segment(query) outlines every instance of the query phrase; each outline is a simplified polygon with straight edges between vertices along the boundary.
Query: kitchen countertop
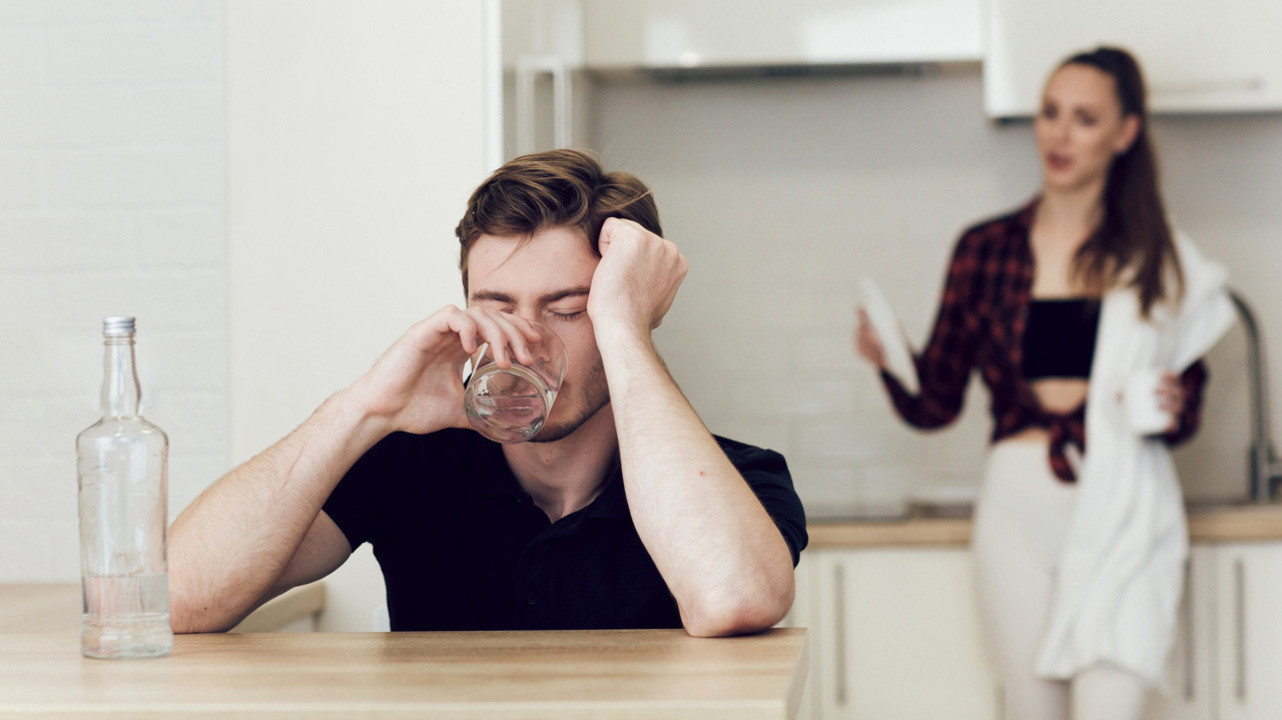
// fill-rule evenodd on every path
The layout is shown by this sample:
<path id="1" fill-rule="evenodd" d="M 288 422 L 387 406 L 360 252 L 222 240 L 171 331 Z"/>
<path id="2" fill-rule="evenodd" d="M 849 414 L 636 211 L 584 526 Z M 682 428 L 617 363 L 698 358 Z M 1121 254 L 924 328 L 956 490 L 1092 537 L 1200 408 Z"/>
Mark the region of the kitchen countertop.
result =
<path id="1" fill-rule="evenodd" d="M 8 635 L 0 643 L 0 677 L 5 678 L 0 715 L 55 714 L 59 717 L 189 718 L 251 713 L 254 718 L 348 717 L 379 718 L 687 718 L 739 720 L 792 718 L 798 709 L 807 671 L 807 638 L 805 629 L 777 629 L 756 635 L 718 639 L 695 639 L 680 630 L 615 630 L 519 632 L 180 634 L 171 657 L 136 661 L 111 661 L 82 659 L 75 634 Z"/>
<path id="2" fill-rule="evenodd" d="M 808 528 L 811 549 L 836 548 L 937 546 L 965 546 L 969 544 L 972 524 L 970 518 L 932 518 L 917 517 L 899 520 L 822 519 L 809 521 Z M 1187 509 L 1191 542 L 1204 543 L 1282 540 L 1282 502 L 1263 505 L 1248 504 L 1238 505 L 1195 506 Z"/>
<path id="3" fill-rule="evenodd" d="M 80 583 L 0 583 L 0 634 L 17 633 L 76 633 L 80 632 L 83 603 Z M 294 588 L 269 601 L 245 618 L 232 632 L 266 632 L 322 612 L 325 604 L 325 588 L 323 583 L 317 582 Z"/>

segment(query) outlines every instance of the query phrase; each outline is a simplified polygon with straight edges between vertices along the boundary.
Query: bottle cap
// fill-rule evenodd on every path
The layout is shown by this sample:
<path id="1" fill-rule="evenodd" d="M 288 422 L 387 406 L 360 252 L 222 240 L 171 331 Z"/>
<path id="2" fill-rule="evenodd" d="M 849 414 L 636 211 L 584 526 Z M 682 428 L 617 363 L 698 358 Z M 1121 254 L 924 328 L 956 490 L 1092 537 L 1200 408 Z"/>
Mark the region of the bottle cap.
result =
<path id="1" fill-rule="evenodd" d="M 112 316 L 103 319 L 103 333 L 105 337 L 120 337 L 133 335 L 135 331 L 135 318 L 126 316 Z"/>

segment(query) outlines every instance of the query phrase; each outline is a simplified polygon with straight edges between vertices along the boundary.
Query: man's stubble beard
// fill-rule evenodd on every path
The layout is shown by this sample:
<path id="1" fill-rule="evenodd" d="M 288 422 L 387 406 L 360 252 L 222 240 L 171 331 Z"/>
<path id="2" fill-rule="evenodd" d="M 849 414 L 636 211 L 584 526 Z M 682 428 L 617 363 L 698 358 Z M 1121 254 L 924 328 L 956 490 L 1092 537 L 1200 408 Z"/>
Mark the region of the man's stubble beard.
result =
<path id="1" fill-rule="evenodd" d="M 582 388 L 579 395 L 581 410 L 574 418 L 556 425 L 546 425 L 528 442 L 537 443 L 548 443 L 563 439 L 577 430 L 610 402 L 609 391 L 602 360 L 598 358 L 597 362 L 588 372 L 584 378 Z"/>

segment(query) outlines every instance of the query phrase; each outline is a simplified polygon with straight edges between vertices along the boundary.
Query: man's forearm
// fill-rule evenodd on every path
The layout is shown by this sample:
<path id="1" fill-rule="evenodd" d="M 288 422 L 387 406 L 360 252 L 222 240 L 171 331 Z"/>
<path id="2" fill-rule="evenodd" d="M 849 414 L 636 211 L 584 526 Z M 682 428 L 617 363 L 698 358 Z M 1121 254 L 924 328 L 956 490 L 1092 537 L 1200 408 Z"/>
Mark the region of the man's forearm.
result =
<path id="1" fill-rule="evenodd" d="M 379 439 L 381 430 L 364 417 L 344 393 L 332 396 L 293 432 L 208 487 L 174 522 L 169 533 L 169 567 L 172 623 L 178 632 L 225 630 L 249 612 L 272 586 L 297 549 L 330 492 L 347 469 Z"/>
<path id="2" fill-rule="evenodd" d="M 676 598 L 687 630 L 696 635 L 720 635 L 759 629 L 775 624 L 790 607 L 794 591 L 791 553 L 766 511 L 676 386 L 646 333 L 597 333 L 607 376 L 620 444 L 620 455 L 628 498 L 637 531 Z"/>

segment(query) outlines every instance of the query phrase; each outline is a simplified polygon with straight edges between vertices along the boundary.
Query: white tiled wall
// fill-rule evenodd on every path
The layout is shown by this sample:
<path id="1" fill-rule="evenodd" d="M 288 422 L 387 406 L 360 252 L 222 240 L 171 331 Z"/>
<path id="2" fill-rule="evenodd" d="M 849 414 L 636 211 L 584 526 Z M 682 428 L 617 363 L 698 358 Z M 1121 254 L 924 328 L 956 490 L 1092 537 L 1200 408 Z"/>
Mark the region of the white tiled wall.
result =
<path id="1" fill-rule="evenodd" d="M 226 249 L 224 225 L 222 3 L 218 0 L 0 0 L 0 333 L 0 467 L 0 581 L 75 580 L 78 576 L 74 435 L 96 419 L 101 366 L 100 317 L 111 314 L 136 314 L 144 414 L 170 433 L 170 518 L 225 469 L 229 460 L 227 397 Z"/>

